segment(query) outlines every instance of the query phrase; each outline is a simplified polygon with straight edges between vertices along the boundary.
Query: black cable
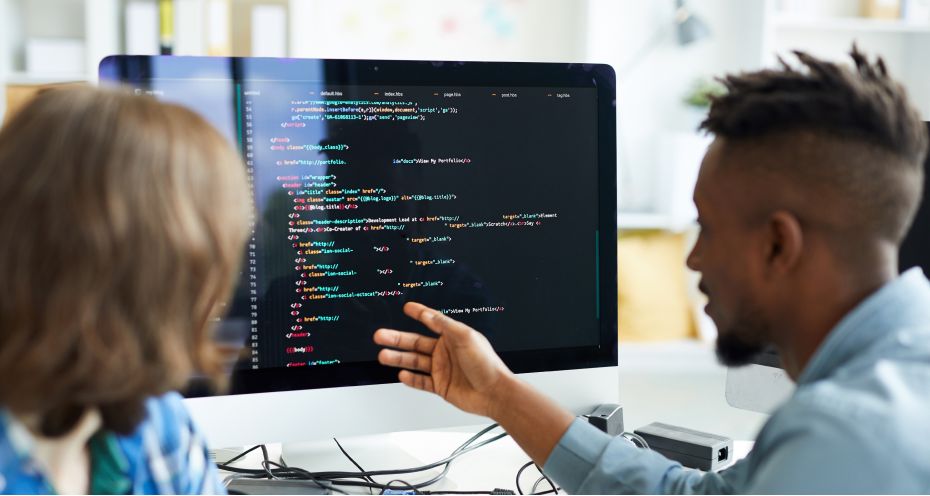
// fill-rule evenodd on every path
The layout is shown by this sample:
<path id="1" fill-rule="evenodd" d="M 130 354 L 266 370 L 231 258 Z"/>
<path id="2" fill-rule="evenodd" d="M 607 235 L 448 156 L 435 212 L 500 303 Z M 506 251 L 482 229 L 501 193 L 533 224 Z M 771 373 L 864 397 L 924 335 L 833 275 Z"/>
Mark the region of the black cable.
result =
<path id="1" fill-rule="evenodd" d="M 531 461 L 525 464 L 518 470 L 515 481 L 518 494 L 522 495 L 524 494 L 520 485 L 520 477 L 523 471 L 530 466 L 535 464 Z"/>
<path id="2" fill-rule="evenodd" d="M 454 454 L 442 460 L 420 467 L 406 469 L 354 472 L 326 472 L 312 473 L 305 470 L 292 467 L 287 467 L 271 462 L 282 470 L 271 470 L 272 477 L 293 476 L 288 472 L 297 472 L 316 479 L 327 480 L 343 485 L 367 486 L 368 483 L 349 481 L 337 481 L 333 479 L 352 478 L 361 478 L 361 476 L 388 475 L 422 472 L 442 465 L 446 465 L 443 473 L 427 482 L 413 485 L 417 487 L 424 487 L 429 484 L 434 483 L 447 473 L 451 462 L 459 456 L 506 436 L 506 434 L 502 434 L 472 446 L 457 448 Z M 223 470 L 250 475 L 260 475 L 268 473 L 266 466 L 261 470 L 221 466 Z M 375 483 L 371 487 L 383 489 L 386 485 Z"/>
<path id="3" fill-rule="evenodd" d="M 217 463 L 217 467 L 222 470 L 238 473 L 252 473 L 255 469 L 239 469 L 235 467 L 231 467 L 230 464 L 242 458 L 256 449 L 261 449 L 263 456 L 263 460 L 268 461 L 269 457 L 267 449 L 265 445 L 255 445 L 223 463 Z M 266 474 L 268 478 L 274 478 L 272 474 L 266 470 L 261 471 Z M 248 472 L 241 472 L 246 471 Z"/>
<path id="4" fill-rule="evenodd" d="M 545 477 L 541 476 L 534 482 L 534 483 L 531 489 L 530 494 L 537 494 L 537 490 L 540 483 L 545 480 Z"/>
<path id="5" fill-rule="evenodd" d="M 405 489 L 417 491 L 421 488 L 426 487 L 437 482 L 446 476 L 451 467 L 451 462 L 459 456 L 466 453 L 507 436 L 506 432 L 471 446 L 469 445 L 491 430 L 497 427 L 497 424 L 492 424 L 477 433 L 464 443 L 454 450 L 450 456 L 437 462 L 416 468 L 385 471 L 374 471 L 362 472 L 354 475 L 383 475 L 403 473 L 413 473 L 420 472 L 445 465 L 442 472 L 430 480 L 416 484 L 408 484 L 405 488 L 392 487 L 387 484 L 372 484 L 371 487 L 382 489 Z M 344 472 L 339 478 L 331 473 L 316 473 L 317 477 L 329 479 L 335 484 L 358 486 L 366 486 L 367 484 L 351 481 L 339 481 L 334 479 L 349 477 Z"/>
<path id="6" fill-rule="evenodd" d="M 497 427 L 497 424 L 492 424 L 478 432 L 457 448 L 446 458 L 423 466 L 405 469 L 366 471 L 361 468 L 336 441 L 342 452 L 359 468 L 360 472 L 333 471 L 329 472 L 311 472 L 281 463 L 271 462 L 263 445 L 251 448 L 248 452 L 257 448 L 262 448 L 264 457 L 261 469 L 245 469 L 231 466 L 227 463 L 217 465 L 221 469 L 250 478 L 260 478 L 302 480 L 310 480 L 319 486 L 343 493 L 345 492 L 333 486 L 337 485 L 363 487 L 385 490 L 390 489 L 404 489 L 419 492 L 420 488 L 426 487 L 437 482 L 446 476 L 451 467 L 451 462 L 460 456 L 507 436 L 505 432 L 473 445 L 480 437 Z M 443 466 L 442 472 L 428 481 L 416 484 L 410 484 L 398 479 L 386 484 L 375 483 L 371 476 L 406 474 L 422 472 Z M 405 486 L 390 486 L 394 482 L 402 482 Z M 351 478 L 363 479 L 362 481 L 342 480 Z M 474 494 L 492 494 L 493 492 L 479 492 Z M 245 453 L 233 459 L 240 459 Z"/>
<path id="7" fill-rule="evenodd" d="M 255 445 L 247 450 L 224 462 L 222 464 L 218 463 L 217 466 L 223 465 L 230 464 L 242 458 L 253 451 L 259 448 L 264 445 Z"/>
<path id="8" fill-rule="evenodd" d="M 398 482 L 404 485 L 400 487 L 405 487 L 409 490 L 413 490 L 414 494 L 424 494 L 419 491 L 417 487 L 415 487 L 410 483 L 400 479 L 395 479 L 390 481 L 386 484 L 387 488 L 382 489 L 380 494 L 384 494 L 384 491 L 388 489 L 399 489 L 394 487 L 390 487 L 391 483 Z"/>
<path id="9" fill-rule="evenodd" d="M 263 455 L 263 460 L 262 465 L 269 479 L 274 479 L 275 477 L 274 473 L 267 467 L 270 462 L 270 460 L 266 446 L 263 444 L 259 445 Z"/>
<path id="10" fill-rule="evenodd" d="M 520 484 L 520 477 L 525 470 L 531 466 L 535 466 L 539 472 L 541 476 L 534 484 L 532 489 L 529 494 L 552 494 L 550 493 L 558 494 L 558 489 L 549 477 L 545 475 L 541 468 L 532 461 L 529 461 L 518 470 L 515 481 L 516 487 L 518 494 L 523 495 L 522 488 Z M 548 491 L 540 493 L 535 492 L 538 485 L 541 480 L 546 480 L 550 485 L 552 489 Z"/>
<path id="11" fill-rule="evenodd" d="M 356 460 L 352 457 L 347 452 L 335 437 L 333 439 L 337 446 L 340 450 L 345 456 L 360 472 L 364 472 L 364 470 Z M 376 482 L 369 476 L 363 476 L 362 478 L 373 484 Z M 369 493 L 372 494 L 372 489 L 373 488 L 369 487 Z"/>
<path id="12" fill-rule="evenodd" d="M 325 479 L 338 478 L 344 478 L 362 476 L 373 476 L 403 474 L 421 472 L 449 463 L 463 454 L 486 445 L 507 436 L 507 434 L 503 433 L 475 445 L 466 447 L 461 446 L 454 451 L 453 454 L 439 461 L 422 466 L 413 468 L 388 470 L 381 470 L 357 472 L 326 472 L 314 473 L 319 478 Z"/>
<path id="13" fill-rule="evenodd" d="M 302 469 L 294 467 L 291 467 L 267 460 L 262 463 L 266 468 L 269 466 L 276 466 L 279 468 L 294 472 L 305 477 L 299 480 L 309 480 L 321 488 L 338 492 L 341 494 L 348 494 L 347 492 L 340 489 L 331 484 L 322 482 L 312 475 L 312 473 Z"/>
<path id="14" fill-rule="evenodd" d="M 542 470 L 537 464 L 536 467 L 539 471 L 542 476 L 549 484 L 554 494 L 559 494 L 558 488 L 557 488 L 553 482 Z M 540 493 L 535 493 L 538 494 L 542 494 Z"/>

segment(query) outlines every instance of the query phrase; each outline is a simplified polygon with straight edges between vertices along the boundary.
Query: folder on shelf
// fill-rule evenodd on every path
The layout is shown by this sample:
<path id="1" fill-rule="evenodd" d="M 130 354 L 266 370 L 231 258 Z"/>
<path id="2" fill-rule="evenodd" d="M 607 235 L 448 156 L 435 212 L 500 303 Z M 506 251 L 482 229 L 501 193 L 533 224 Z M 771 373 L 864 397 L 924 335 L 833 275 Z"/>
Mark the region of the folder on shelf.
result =
<path id="1" fill-rule="evenodd" d="M 205 0 L 174 0 L 174 14 L 175 24 L 173 53 L 177 55 L 206 55 L 206 19 L 205 15 L 206 5 Z"/>
<path id="2" fill-rule="evenodd" d="M 154 55 L 159 53 L 158 22 L 158 7 L 154 0 L 132 0 L 127 3 L 125 9 L 125 19 L 126 53 L 134 55 Z"/>
<path id="3" fill-rule="evenodd" d="M 251 52 L 252 56 L 276 57 L 285 57 L 287 53 L 287 14 L 286 7 L 282 5 L 255 5 L 251 13 Z"/>

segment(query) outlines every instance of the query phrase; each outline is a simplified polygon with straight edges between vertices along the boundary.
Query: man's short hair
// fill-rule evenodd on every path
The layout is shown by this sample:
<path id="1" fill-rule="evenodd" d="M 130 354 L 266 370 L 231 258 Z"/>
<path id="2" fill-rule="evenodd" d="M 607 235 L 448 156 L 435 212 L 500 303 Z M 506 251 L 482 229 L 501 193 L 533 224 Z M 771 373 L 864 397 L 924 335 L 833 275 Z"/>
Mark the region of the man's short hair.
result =
<path id="1" fill-rule="evenodd" d="M 900 244 L 910 226 L 922 196 L 923 164 L 928 144 L 927 131 L 904 88 L 890 77 L 881 57 L 873 63 L 854 46 L 850 54 L 855 65 L 851 67 L 828 62 L 799 51 L 794 52 L 803 67 L 797 70 L 779 58 L 781 68 L 726 76 L 720 80 L 728 88 L 726 93 L 713 99 L 709 114 L 700 128 L 739 146 L 773 145 L 775 158 L 765 165 L 782 175 L 792 176 L 798 186 L 826 188 L 842 202 L 849 223 L 845 228 Z"/>

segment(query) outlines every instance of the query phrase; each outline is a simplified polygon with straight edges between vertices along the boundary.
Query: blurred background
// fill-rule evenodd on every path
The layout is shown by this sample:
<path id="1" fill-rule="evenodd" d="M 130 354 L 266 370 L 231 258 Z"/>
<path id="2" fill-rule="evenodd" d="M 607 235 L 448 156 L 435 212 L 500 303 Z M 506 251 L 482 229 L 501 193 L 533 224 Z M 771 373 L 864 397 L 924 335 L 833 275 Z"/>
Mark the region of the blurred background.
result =
<path id="1" fill-rule="evenodd" d="M 701 381 L 682 394 L 707 395 L 707 387 L 721 387 L 724 370 L 715 363 L 711 345 L 716 331 L 702 312 L 694 276 L 683 265 L 697 228 L 691 195 L 700 161 L 709 140 L 695 130 L 707 109 L 707 97 L 720 90 L 713 77 L 775 65 L 779 55 L 790 61 L 792 49 L 843 61 L 854 41 L 869 54 L 882 56 L 893 74 L 905 84 L 926 120 L 930 113 L 930 0 L 416 0 L 0 0 L 0 113 L 4 121 L 41 85 L 95 80 L 98 61 L 108 54 L 220 55 L 323 58 L 585 62 L 607 62 L 616 69 L 618 89 L 618 158 L 619 288 L 621 365 L 626 371 L 643 370 Z M 762 416 L 734 419 L 752 435 Z M 649 387 L 630 379 L 634 373 L 620 373 L 626 391 Z"/>

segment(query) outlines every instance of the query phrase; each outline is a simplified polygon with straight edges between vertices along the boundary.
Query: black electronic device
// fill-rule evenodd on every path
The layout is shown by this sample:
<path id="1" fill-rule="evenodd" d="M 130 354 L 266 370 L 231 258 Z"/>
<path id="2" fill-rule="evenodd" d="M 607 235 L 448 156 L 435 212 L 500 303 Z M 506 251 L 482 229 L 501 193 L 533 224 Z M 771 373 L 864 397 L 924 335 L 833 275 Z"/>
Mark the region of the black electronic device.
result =
<path id="1" fill-rule="evenodd" d="M 620 435 L 624 432 L 623 407 L 618 404 L 601 404 L 589 414 L 582 416 L 592 425 L 604 432 L 612 436 Z"/>
<path id="2" fill-rule="evenodd" d="M 730 438 L 668 424 L 655 422 L 633 431 L 646 440 L 650 449 L 660 453 L 667 458 L 677 461 L 684 466 L 709 471 L 717 470 L 731 463 L 733 454 L 733 442 Z"/>
<path id="3" fill-rule="evenodd" d="M 930 194 L 930 155 L 929 153 L 924 165 L 924 178 L 923 197 L 914 220 L 900 249 L 899 256 L 899 267 L 902 272 L 912 267 L 920 267 L 925 274 L 930 274 L 930 203 L 927 199 Z M 927 122 L 928 136 L 930 136 L 930 122 Z"/>
<path id="4" fill-rule="evenodd" d="M 289 59 L 250 57 L 111 56 L 100 62 L 100 83 L 125 85 L 134 93 L 185 106 L 202 115 L 240 150 L 251 185 L 255 217 L 238 288 L 217 331 L 231 360 L 231 394 L 187 401 L 214 447 L 475 423 L 435 400 L 395 386 L 398 371 L 379 365 L 372 335 L 379 327 L 429 332 L 402 312 L 404 302 L 415 301 L 434 307 L 484 333 L 510 369 L 542 388 L 577 413 L 588 413 L 617 381 L 616 188 L 616 85 L 613 69 L 603 64 Z M 212 393 L 188 388 L 188 398 Z M 273 411 L 275 422 L 254 422 Z M 253 399 L 242 393 L 277 393 Z"/>
<path id="5" fill-rule="evenodd" d="M 205 117 L 240 148 L 253 188 L 256 221 L 238 291 L 223 326 L 230 336 L 241 330 L 248 357 L 238 363 L 232 386 L 234 393 L 382 383 L 396 380 L 396 373 L 377 364 L 371 334 L 378 327 L 409 328 L 414 324 L 400 311 L 405 301 L 419 301 L 483 331 L 513 371 L 522 372 L 616 365 L 616 190 L 614 74 L 608 65 L 334 60 L 202 57 L 112 56 L 100 63 L 100 80 L 128 85 L 137 92 L 190 107 Z"/>

